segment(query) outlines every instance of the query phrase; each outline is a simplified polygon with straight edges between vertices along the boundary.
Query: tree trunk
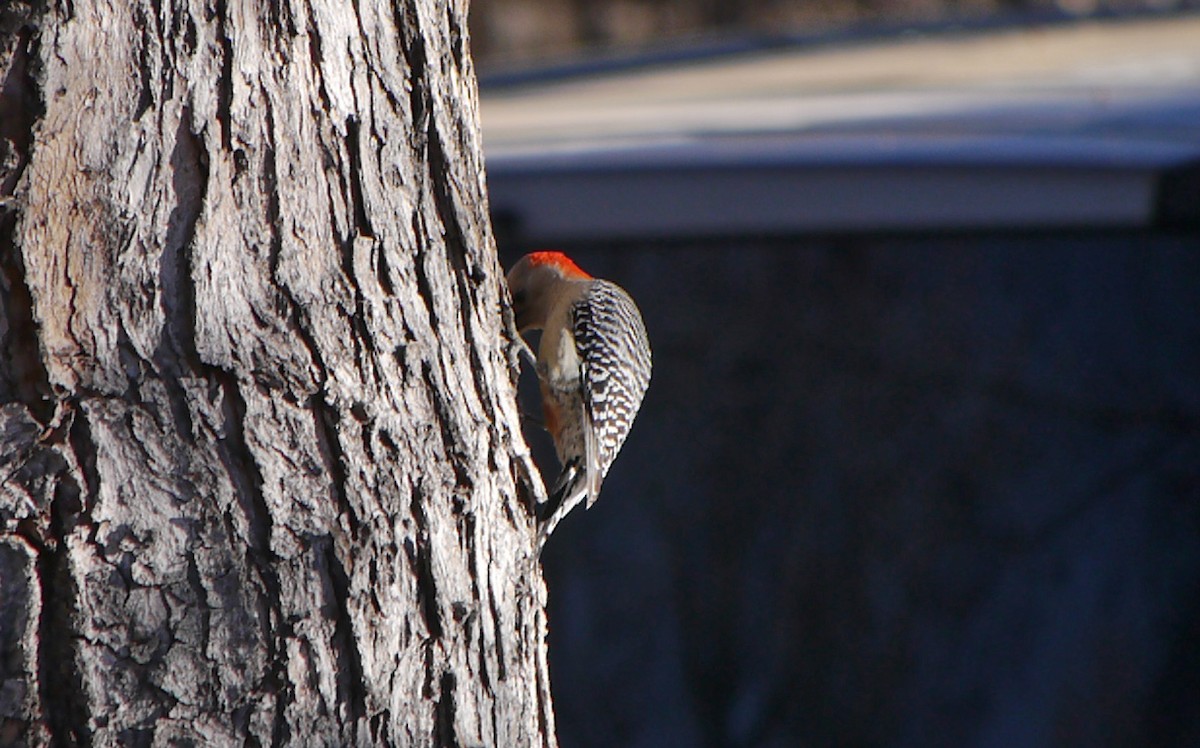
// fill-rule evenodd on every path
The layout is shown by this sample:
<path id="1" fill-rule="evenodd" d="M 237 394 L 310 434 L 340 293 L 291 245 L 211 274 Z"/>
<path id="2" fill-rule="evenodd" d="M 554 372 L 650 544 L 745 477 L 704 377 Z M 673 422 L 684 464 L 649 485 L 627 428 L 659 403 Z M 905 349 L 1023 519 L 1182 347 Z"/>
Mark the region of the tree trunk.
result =
<path id="1" fill-rule="evenodd" d="M 49 7 L 13 5 L 3 14 L 3 146 L 2 283 L 0 394 L 0 744 L 555 745 L 544 645 L 544 586 L 533 553 L 531 466 L 519 431 L 498 261 L 487 221 L 474 73 L 468 53 L 465 3 L 452 0 L 253 2 L 242 0 L 78 0 Z"/>

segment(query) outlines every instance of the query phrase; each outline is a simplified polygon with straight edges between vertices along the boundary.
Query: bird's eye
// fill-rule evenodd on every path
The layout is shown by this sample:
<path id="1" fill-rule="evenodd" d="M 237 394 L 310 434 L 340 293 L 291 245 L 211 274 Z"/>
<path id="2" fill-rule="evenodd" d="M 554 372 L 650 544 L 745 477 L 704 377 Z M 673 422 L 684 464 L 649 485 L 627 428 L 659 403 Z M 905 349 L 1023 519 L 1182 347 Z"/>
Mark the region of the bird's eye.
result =
<path id="1" fill-rule="evenodd" d="M 514 306 L 519 305 L 524 305 L 526 298 L 526 294 L 525 290 L 521 290 L 513 294 L 513 302 Z"/>

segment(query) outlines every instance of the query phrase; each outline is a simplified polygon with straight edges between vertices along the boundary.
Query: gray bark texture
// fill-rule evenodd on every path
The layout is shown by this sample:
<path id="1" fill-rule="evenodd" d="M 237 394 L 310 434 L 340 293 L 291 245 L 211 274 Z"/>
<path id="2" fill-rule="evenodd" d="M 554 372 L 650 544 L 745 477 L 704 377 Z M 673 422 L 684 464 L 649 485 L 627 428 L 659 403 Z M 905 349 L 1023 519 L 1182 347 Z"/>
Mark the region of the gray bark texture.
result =
<path id="1" fill-rule="evenodd" d="M 8 5 L 0 12 L 2 27 L 0 298 L 0 745 L 555 745 L 545 654 L 544 585 L 533 552 L 532 500 L 541 489 L 519 431 L 501 274 L 487 218 L 474 71 L 468 54 L 465 3 L 460 0 L 271 0 L 80 0 Z"/>

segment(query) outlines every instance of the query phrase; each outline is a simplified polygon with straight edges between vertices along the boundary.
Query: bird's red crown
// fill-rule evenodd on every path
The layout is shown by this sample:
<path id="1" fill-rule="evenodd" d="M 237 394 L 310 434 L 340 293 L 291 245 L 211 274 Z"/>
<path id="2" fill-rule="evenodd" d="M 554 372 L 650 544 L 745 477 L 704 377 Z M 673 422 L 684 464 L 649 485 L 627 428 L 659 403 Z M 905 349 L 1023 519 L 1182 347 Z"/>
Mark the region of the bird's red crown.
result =
<path id="1" fill-rule="evenodd" d="M 544 265 L 548 265 L 557 268 L 564 277 L 575 279 L 589 279 L 593 277 L 584 271 L 572 260 L 560 251 L 539 251 L 528 254 L 528 257 L 531 265 L 535 267 Z"/>

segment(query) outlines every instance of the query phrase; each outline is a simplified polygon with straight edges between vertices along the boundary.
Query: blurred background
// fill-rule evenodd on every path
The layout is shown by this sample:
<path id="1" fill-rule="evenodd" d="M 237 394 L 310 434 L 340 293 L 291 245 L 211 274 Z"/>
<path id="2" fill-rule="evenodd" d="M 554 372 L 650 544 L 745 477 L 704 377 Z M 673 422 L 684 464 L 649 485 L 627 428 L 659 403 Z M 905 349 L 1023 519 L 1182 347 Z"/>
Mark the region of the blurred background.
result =
<path id="1" fill-rule="evenodd" d="M 505 266 L 532 248 L 562 248 L 591 273 L 620 282 L 641 305 L 655 354 L 655 374 L 641 414 L 596 506 L 562 522 L 543 555 L 550 593 L 550 656 L 560 744 L 572 746 L 1200 746 L 1200 12 L 1174 3 L 822 0 L 815 2 L 489 2 L 472 6 L 493 217 Z M 526 431 L 546 474 L 557 470 L 547 437 L 531 425 Z M 536 386 L 526 373 L 525 409 L 538 412 Z"/>
<path id="2" fill-rule="evenodd" d="M 471 4 L 472 51 L 479 69 L 485 75 L 502 68 L 577 56 L 581 53 L 611 55 L 644 48 L 661 53 L 665 45 L 687 46 L 702 42 L 727 43 L 738 38 L 800 35 L 862 33 L 880 29 L 935 25 L 985 25 L 1008 22 L 1026 23 L 1054 19 L 1092 18 L 1178 11 L 1200 7 L 1198 0 L 489 0 Z"/>

